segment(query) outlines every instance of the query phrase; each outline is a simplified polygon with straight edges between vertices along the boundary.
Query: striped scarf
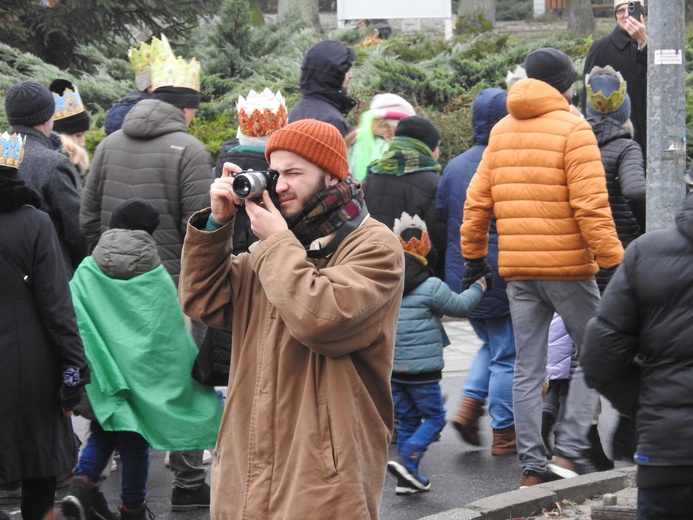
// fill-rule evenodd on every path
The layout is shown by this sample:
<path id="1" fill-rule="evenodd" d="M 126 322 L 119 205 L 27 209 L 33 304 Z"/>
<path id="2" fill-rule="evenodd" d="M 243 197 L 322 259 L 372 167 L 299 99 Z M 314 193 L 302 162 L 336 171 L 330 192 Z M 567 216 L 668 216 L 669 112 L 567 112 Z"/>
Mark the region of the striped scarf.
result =
<path id="1" fill-rule="evenodd" d="M 418 140 L 412 138 L 401 136 L 397 136 L 392 140 L 388 149 L 381 159 L 372 162 L 369 166 L 369 173 L 387 174 L 399 176 L 420 171 L 439 171 L 442 169 L 440 164 L 433 158 L 431 150 L 425 144 Z"/>
<path id="2" fill-rule="evenodd" d="M 337 230 L 345 223 L 357 217 L 364 205 L 364 196 L 360 184 L 354 180 L 351 176 L 347 176 L 344 180 L 327 188 L 316 195 L 310 200 L 299 214 L 288 222 L 289 228 L 304 246 L 319 238 L 329 235 Z"/>

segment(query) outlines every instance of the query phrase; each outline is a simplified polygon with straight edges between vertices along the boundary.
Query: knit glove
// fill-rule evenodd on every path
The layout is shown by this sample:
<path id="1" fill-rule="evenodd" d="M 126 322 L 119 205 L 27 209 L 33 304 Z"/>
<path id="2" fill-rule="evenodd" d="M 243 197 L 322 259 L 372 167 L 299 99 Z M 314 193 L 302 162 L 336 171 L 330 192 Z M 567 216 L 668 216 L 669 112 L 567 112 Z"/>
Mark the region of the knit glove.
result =
<path id="1" fill-rule="evenodd" d="M 74 366 L 63 366 L 62 381 L 60 388 L 60 398 L 62 411 L 72 411 L 80 402 L 85 384 L 84 371 Z"/>
<path id="2" fill-rule="evenodd" d="M 487 262 L 485 257 L 477 259 L 465 259 L 465 271 L 461 286 L 461 291 L 465 291 L 467 289 L 481 277 L 485 279 L 487 286 L 487 290 L 491 290 L 493 285 L 492 272 L 490 265 Z"/>

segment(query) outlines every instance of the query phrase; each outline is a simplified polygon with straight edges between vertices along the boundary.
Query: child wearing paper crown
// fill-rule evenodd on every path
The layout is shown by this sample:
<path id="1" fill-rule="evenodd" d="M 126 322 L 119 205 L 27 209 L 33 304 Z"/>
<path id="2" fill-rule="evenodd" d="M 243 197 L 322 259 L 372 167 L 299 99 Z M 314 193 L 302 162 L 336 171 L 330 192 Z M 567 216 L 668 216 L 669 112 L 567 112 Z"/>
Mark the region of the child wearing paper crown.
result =
<path id="1" fill-rule="evenodd" d="M 161 261 L 153 234 L 159 225 L 159 210 L 145 198 L 129 198 L 120 203 L 112 212 L 109 229 L 102 235 L 93 251 L 78 267 L 69 285 L 87 358 L 93 374 L 87 392 L 96 420 L 91 423 L 91 434 L 74 470 L 74 476 L 61 506 L 65 520 L 82 520 L 90 518 L 98 480 L 114 449 L 119 449 L 122 465 L 121 505 L 119 509 L 121 520 L 144 520 L 147 515 L 147 489 L 149 447 L 159 450 L 201 450 L 215 446 L 222 411 L 215 391 L 192 380 L 191 371 L 198 350 L 188 330 L 178 302 L 176 286 Z"/>
<path id="2" fill-rule="evenodd" d="M 425 223 L 418 215 L 411 216 L 404 211 L 400 219 L 396 219 L 393 230 L 403 246 L 405 258 L 405 273 L 404 290 L 397 328 L 393 370 L 391 382 L 395 411 L 399 418 L 397 447 L 398 457 L 388 462 L 388 471 L 397 478 L 396 494 L 407 495 L 428 491 L 431 485 L 430 480 L 419 475 L 419 464 L 425 452 L 444 427 L 446 413 L 441 392 L 440 381 L 444 364 L 442 349 L 450 343 L 440 320 L 441 316 L 463 317 L 478 304 L 486 290 L 485 278 L 480 278 L 467 290 L 459 294 L 452 291 L 441 279 L 434 277 L 425 259 L 431 245 Z"/>

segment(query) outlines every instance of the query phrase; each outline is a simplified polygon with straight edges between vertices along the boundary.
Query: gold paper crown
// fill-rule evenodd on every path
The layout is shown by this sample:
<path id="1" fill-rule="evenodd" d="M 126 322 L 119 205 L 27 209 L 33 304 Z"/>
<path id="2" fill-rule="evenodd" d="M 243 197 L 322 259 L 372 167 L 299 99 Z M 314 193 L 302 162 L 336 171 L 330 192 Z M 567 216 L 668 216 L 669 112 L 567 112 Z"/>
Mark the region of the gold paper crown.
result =
<path id="1" fill-rule="evenodd" d="M 85 109 L 78 91 L 77 92 L 76 86 L 74 91 L 68 88 L 64 89 L 62 96 L 54 92 L 52 92 L 55 102 L 55 108 L 54 119 L 59 120 L 76 115 L 85 111 Z"/>
<path id="2" fill-rule="evenodd" d="M 128 52 L 129 59 L 136 75 L 141 74 L 150 70 L 154 62 L 164 61 L 170 57 L 174 57 L 174 54 L 166 37 L 162 33 L 161 40 L 153 36 L 151 44 L 142 41 L 139 49 L 130 48 Z"/>
<path id="3" fill-rule="evenodd" d="M 249 137 L 268 137 L 275 131 L 283 127 L 287 124 L 287 113 L 285 101 L 280 91 L 273 93 L 267 88 L 260 94 L 251 89 L 246 99 L 240 95 L 237 105 L 239 125 L 239 129 L 242 134 Z"/>
<path id="4" fill-rule="evenodd" d="M 602 68 L 595 66 L 585 78 L 587 101 L 592 109 L 603 114 L 611 114 L 623 105 L 626 99 L 627 93 L 627 84 L 620 73 L 608 65 Z M 592 78 L 598 76 L 609 76 L 613 78 L 614 82 L 618 82 L 618 89 L 612 90 L 607 97 L 601 90 L 594 91 L 594 88 L 590 82 Z"/>
<path id="5" fill-rule="evenodd" d="M 17 169 L 23 160 L 24 154 L 24 146 L 26 141 L 26 137 L 23 137 L 19 134 L 12 134 L 11 136 L 5 131 L 0 137 L 0 166 L 3 166 Z"/>
<path id="6" fill-rule="evenodd" d="M 193 58 L 188 62 L 181 57 L 175 58 L 172 56 L 164 61 L 157 60 L 152 64 L 151 75 L 152 90 L 162 87 L 170 87 L 187 88 L 199 92 L 200 90 L 200 64 Z"/>

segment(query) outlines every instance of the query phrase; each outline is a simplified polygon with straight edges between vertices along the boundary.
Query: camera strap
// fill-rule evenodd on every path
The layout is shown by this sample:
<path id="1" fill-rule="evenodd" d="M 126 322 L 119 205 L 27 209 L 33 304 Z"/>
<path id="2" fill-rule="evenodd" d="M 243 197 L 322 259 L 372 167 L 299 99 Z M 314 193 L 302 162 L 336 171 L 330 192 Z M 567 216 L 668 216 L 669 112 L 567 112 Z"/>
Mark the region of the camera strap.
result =
<path id="1" fill-rule="evenodd" d="M 333 240 L 330 241 L 324 248 L 318 249 L 312 249 L 307 251 L 308 258 L 315 259 L 325 259 L 330 257 L 336 250 L 344 239 L 354 230 L 358 228 L 368 214 L 368 210 L 365 201 L 357 217 L 344 223 L 339 229 Z"/>
<path id="2" fill-rule="evenodd" d="M 28 275 L 23 273 L 22 271 L 9 254 L 8 255 L 0 245 L 0 255 L 10 267 L 14 271 L 15 271 L 22 280 L 25 285 L 30 286 L 30 281 Z"/>

